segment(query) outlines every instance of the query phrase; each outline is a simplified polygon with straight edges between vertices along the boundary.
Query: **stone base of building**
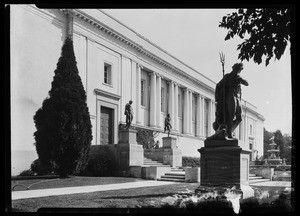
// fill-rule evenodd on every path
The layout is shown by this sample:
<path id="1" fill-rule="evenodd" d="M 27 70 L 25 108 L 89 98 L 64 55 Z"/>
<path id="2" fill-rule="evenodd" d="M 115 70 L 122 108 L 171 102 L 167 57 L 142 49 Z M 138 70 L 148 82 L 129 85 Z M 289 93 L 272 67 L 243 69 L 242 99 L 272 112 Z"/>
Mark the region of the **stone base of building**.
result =
<path id="1" fill-rule="evenodd" d="M 229 140 L 204 140 L 204 147 L 198 150 L 201 155 L 200 159 L 201 163 L 201 175 L 200 185 L 206 187 L 221 187 L 232 188 L 234 187 L 242 191 L 245 191 L 245 195 L 242 197 L 247 197 L 251 195 L 253 191 L 249 185 L 249 159 L 250 151 L 246 151 L 239 147 L 238 143 L 239 141 L 235 139 Z"/>

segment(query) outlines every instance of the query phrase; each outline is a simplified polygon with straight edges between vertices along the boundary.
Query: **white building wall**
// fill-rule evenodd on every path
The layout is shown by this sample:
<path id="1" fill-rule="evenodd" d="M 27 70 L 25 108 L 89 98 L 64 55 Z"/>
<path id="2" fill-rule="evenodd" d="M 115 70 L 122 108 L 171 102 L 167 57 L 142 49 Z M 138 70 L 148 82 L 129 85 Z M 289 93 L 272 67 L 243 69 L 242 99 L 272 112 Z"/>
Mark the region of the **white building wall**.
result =
<path id="1" fill-rule="evenodd" d="M 177 143 L 184 156 L 199 156 L 197 149 L 203 147 L 204 133 L 204 120 L 208 118 L 206 129 L 209 136 L 214 133 L 211 126 L 215 116 L 212 100 L 215 98 L 212 92 L 148 57 L 139 53 L 130 46 L 82 20 L 78 17 L 74 17 L 74 49 L 80 76 L 87 94 L 87 102 L 91 118 L 93 135 L 92 144 L 100 144 L 97 140 L 97 131 L 99 131 L 99 104 L 107 104 L 118 109 L 117 122 L 125 123 L 124 107 L 129 100 L 133 100 L 133 110 L 136 114 L 137 93 L 138 89 L 137 70 L 137 64 L 141 65 L 141 79 L 145 80 L 145 106 L 140 106 L 140 125 L 148 127 L 150 123 L 149 119 L 150 115 L 150 82 L 149 73 L 155 72 L 162 77 L 161 86 L 165 88 L 165 95 L 169 89 L 166 82 L 171 80 L 179 84 L 178 93 L 180 97 L 178 115 L 178 124 L 179 134 L 171 134 L 178 138 Z M 59 59 L 62 45 L 65 37 L 66 16 L 57 10 L 40 10 L 31 6 L 12 6 L 11 33 L 11 81 L 12 95 L 11 99 L 12 115 L 12 148 L 24 148 L 33 149 L 34 140 L 32 135 L 35 131 L 33 116 L 42 103 L 51 88 L 51 84 L 58 59 Z M 186 73 L 204 82 L 209 86 L 216 86 L 212 81 L 203 77 L 200 73 L 193 71 L 185 65 L 180 63 L 174 58 L 169 56 L 132 32 L 97 10 L 81 10 L 89 13 L 96 18 L 149 50 L 182 70 Z M 184 95 L 182 91 L 185 87 L 189 89 L 195 94 L 200 94 L 200 127 L 202 138 L 196 138 L 182 134 L 184 130 L 183 125 L 184 118 L 183 111 Z M 255 139 L 256 149 L 263 149 L 263 138 L 263 121 L 257 121 L 254 127 L 256 132 Z M 109 100 L 99 102 L 101 97 L 96 95 L 95 88 L 121 97 L 119 102 Z M 103 83 L 104 66 L 105 62 L 112 66 L 112 84 L 108 85 Z M 248 116 L 248 110 L 243 123 L 243 131 L 239 131 L 242 135 L 246 148 L 249 135 Z M 160 121 L 162 128 L 168 109 L 167 94 L 165 96 L 166 100 L 162 102 L 163 109 L 155 111 L 161 116 Z M 194 137 L 196 121 L 195 109 L 190 107 L 193 112 L 190 116 L 194 121 L 188 124 Z M 208 99 L 207 110 L 204 111 L 204 98 Z M 133 124 L 136 124 L 136 119 L 134 114 Z M 195 98 L 192 106 L 195 107 Z M 160 136 L 166 136 L 162 132 Z M 32 34 L 33 30 L 38 32 Z M 178 98 L 178 94 L 173 96 Z M 202 116 L 206 113 L 207 117 Z"/>
<path id="2" fill-rule="evenodd" d="M 57 63 L 60 55 L 64 37 L 65 21 L 65 17 L 55 10 L 34 11 L 30 6 L 24 5 L 11 5 L 10 19 L 10 24 L 11 28 L 10 32 L 11 70 L 11 123 L 11 137 L 12 165 L 11 170 L 13 176 L 24 170 L 28 169 L 32 161 L 38 157 L 35 151 L 33 134 L 36 130 L 33 118 L 36 112 L 42 105 L 42 103 L 47 96 L 50 89 Z M 14 151 L 29 150 L 33 151 L 32 160 L 26 159 L 22 157 L 15 157 Z"/>

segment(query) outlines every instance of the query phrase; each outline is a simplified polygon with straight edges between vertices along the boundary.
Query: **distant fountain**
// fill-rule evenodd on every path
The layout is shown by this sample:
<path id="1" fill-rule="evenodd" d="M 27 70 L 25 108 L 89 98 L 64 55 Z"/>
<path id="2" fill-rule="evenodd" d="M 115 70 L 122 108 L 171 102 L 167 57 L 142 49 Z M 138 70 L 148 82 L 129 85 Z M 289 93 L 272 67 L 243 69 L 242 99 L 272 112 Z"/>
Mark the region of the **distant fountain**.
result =
<path id="1" fill-rule="evenodd" d="M 264 162 L 265 160 L 264 165 L 280 165 L 282 164 L 282 160 L 279 156 L 279 151 L 280 153 L 279 147 L 275 148 L 276 144 L 277 145 L 274 141 L 274 136 L 269 139 L 273 142 L 269 144 L 271 147 L 271 149 L 270 150 L 266 150 L 270 153 L 270 155 L 266 160 L 265 158 Z"/>

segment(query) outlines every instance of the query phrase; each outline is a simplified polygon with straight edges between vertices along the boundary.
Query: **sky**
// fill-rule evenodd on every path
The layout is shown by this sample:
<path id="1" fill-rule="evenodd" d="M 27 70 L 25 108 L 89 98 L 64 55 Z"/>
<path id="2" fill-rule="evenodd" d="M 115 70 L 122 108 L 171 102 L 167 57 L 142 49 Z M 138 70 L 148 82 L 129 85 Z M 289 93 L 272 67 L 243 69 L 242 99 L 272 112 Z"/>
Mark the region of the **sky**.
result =
<path id="1" fill-rule="evenodd" d="M 235 9 L 103 9 L 104 12 L 112 16 L 127 26 L 151 41 L 172 55 L 217 83 L 222 77 L 222 66 L 220 62 L 219 52 L 225 53 L 225 73 L 230 73 L 233 64 L 239 62 L 237 47 L 243 40 L 237 37 L 226 41 L 224 40 L 227 30 L 218 26 L 223 17 L 237 10 Z M 274 132 L 281 129 L 282 134 L 287 133 L 291 135 L 292 126 L 291 67 L 290 46 L 288 45 L 283 56 L 278 60 L 271 59 L 270 64 L 266 67 L 264 61 L 259 65 L 253 62 L 253 60 L 243 61 L 244 67 L 241 76 L 249 82 L 249 87 L 242 86 L 242 98 L 257 107 L 257 111 L 265 117 L 264 126 L 268 132 Z"/>

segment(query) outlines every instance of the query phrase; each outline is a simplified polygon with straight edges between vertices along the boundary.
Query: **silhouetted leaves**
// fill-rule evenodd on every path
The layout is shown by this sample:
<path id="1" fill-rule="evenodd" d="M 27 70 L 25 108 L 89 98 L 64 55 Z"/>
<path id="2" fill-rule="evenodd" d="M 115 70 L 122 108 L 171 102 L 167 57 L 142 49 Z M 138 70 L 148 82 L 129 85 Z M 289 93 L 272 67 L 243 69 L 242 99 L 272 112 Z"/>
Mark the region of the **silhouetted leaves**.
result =
<path id="1" fill-rule="evenodd" d="M 237 12 L 234 12 L 223 17 L 219 25 L 219 26 L 228 30 L 225 40 L 228 40 L 237 35 L 239 37 L 244 40 L 237 48 L 240 52 L 238 56 L 239 59 L 248 61 L 252 58 L 254 62 L 260 64 L 263 56 L 267 56 L 265 62 L 267 67 L 271 58 L 275 55 L 275 59 L 279 60 L 283 54 L 287 45 L 287 41 L 290 41 L 290 8 L 274 9 L 256 9 L 252 8 L 250 9 L 238 9 Z"/>

